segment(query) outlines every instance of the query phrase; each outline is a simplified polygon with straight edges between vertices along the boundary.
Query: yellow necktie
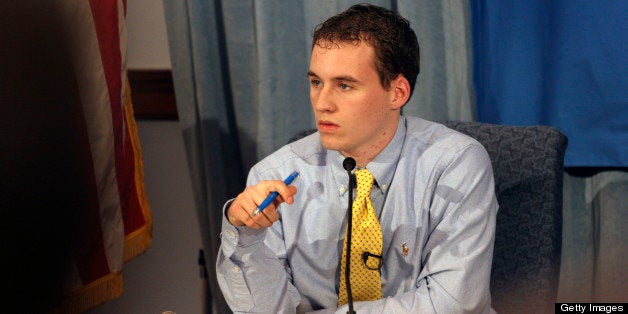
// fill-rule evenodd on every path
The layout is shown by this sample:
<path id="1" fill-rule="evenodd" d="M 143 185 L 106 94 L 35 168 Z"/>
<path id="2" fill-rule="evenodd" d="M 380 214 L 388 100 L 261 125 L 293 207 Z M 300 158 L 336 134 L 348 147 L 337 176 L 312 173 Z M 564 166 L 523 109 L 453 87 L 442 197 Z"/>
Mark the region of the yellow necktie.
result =
<path id="1" fill-rule="evenodd" d="M 357 193 L 352 206 L 352 222 L 351 239 L 352 243 L 350 261 L 350 276 L 352 296 L 354 301 L 361 301 L 382 299 L 379 267 L 382 253 L 382 231 L 370 198 L 370 193 L 374 180 L 373 175 L 366 169 L 354 171 L 357 181 Z M 347 243 L 347 237 L 345 236 L 341 266 L 339 296 L 338 306 L 348 303 L 345 278 Z"/>

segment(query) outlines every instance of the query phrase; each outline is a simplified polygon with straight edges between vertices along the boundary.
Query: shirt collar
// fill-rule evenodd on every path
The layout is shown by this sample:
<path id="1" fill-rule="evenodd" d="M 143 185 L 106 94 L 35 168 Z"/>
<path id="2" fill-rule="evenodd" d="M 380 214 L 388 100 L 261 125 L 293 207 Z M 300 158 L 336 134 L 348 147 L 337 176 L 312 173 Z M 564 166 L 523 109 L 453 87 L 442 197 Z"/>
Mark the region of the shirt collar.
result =
<path id="1" fill-rule="evenodd" d="M 384 195 L 387 191 L 391 182 L 399 160 L 406 134 L 406 120 L 404 116 L 400 116 L 397 130 L 391 142 L 370 162 L 365 166 L 373 175 L 375 179 L 376 183 L 375 187 Z M 345 158 L 339 151 L 329 151 L 329 155 L 332 166 L 332 172 L 338 188 L 339 196 L 347 192 L 348 182 L 347 172 L 343 167 L 343 162 Z"/>
<path id="2" fill-rule="evenodd" d="M 406 121 L 404 116 L 400 116 L 397 130 L 391 142 L 370 162 L 365 166 L 373 175 L 381 193 L 385 194 L 389 187 L 396 169 L 401 153 L 406 134 Z"/>

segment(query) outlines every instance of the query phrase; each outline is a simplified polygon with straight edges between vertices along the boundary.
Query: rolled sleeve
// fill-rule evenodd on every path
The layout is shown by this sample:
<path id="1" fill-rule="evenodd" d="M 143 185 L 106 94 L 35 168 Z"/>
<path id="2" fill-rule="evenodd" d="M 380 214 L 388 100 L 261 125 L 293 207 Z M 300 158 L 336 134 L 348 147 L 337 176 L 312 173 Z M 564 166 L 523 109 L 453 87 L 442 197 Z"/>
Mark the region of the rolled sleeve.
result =
<path id="1" fill-rule="evenodd" d="M 221 244 L 216 264 L 217 280 L 227 303 L 234 312 L 243 312 L 294 313 L 300 298 L 295 287 L 291 284 L 282 262 L 268 254 L 269 249 L 263 242 L 268 229 L 254 229 L 246 227 L 237 227 L 232 225 L 223 214 L 221 238 Z M 230 202 L 226 203 L 224 209 L 228 208 Z"/>

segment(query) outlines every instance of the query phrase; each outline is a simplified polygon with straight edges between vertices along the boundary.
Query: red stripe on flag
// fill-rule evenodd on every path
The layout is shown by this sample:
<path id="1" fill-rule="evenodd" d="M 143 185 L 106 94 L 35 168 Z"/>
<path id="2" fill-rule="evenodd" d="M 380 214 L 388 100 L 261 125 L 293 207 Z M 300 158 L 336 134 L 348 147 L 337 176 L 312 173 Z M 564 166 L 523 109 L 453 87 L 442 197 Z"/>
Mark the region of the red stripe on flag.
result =
<path id="1" fill-rule="evenodd" d="M 125 202 L 127 209 L 122 211 L 124 223 L 125 236 L 144 226 L 146 222 L 144 216 L 138 197 L 135 176 L 135 159 L 136 157 L 134 153 L 133 143 L 130 137 L 131 133 L 127 128 L 125 135 L 124 149 L 127 154 L 126 160 L 128 173 L 126 173 L 124 178 L 126 179 L 125 185 L 127 190 L 122 194 L 121 192 L 121 202 Z M 129 121 L 126 120 L 128 117 L 125 116 L 125 126 L 128 126 Z"/>
<path id="2" fill-rule="evenodd" d="M 126 128 L 127 124 L 122 108 L 122 60 L 121 56 L 117 1 L 104 1 L 90 0 L 90 5 L 94 19 L 105 76 L 107 82 L 111 107 L 114 138 L 116 171 L 121 210 L 123 216 L 125 236 L 144 224 L 144 219 L 139 204 L 135 182 L 135 175 L 134 154 L 128 131 Z"/>
<path id="3" fill-rule="evenodd" d="M 107 1 L 89 0 L 95 26 L 104 73 L 108 89 L 109 97 L 111 108 L 114 137 L 115 160 L 118 180 L 122 170 L 122 160 L 124 160 L 124 155 L 122 143 L 123 128 L 123 124 L 121 92 L 122 87 L 121 76 L 122 67 L 121 62 L 120 42 L 117 1 Z"/>

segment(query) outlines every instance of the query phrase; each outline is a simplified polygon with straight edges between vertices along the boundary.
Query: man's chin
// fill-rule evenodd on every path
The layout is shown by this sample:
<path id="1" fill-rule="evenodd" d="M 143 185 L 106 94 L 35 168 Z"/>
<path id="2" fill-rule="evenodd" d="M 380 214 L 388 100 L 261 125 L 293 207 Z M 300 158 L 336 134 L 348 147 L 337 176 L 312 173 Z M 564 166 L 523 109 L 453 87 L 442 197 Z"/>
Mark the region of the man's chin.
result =
<path id="1" fill-rule="evenodd" d="M 321 135 L 321 142 L 322 146 L 328 150 L 332 150 L 341 151 L 343 146 L 337 139 L 327 136 Z"/>

